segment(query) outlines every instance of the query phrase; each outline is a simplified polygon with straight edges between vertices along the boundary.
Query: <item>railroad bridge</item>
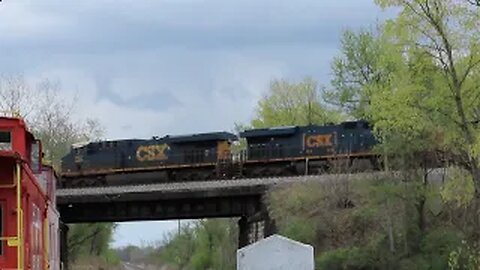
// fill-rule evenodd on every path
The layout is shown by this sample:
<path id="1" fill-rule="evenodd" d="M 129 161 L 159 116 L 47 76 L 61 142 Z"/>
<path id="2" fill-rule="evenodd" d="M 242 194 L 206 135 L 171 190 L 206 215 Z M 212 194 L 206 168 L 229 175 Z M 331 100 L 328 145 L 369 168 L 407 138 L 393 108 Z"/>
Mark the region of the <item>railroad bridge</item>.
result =
<path id="1" fill-rule="evenodd" d="M 271 234 L 275 233 L 275 225 L 269 216 L 264 203 L 264 196 L 267 190 L 278 185 L 299 182 L 327 180 L 328 176 L 303 176 L 299 177 L 264 178 L 210 181 L 202 181 L 125 186 L 89 188 L 59 189 L 57 193 L 57 203 L 63 224 L 78 223 L 136 221 L 182 219 L 216 218 L 227 217 L 239 217 L 239 246 L 242 247 Z"/>
<path id="2" fill-rule="evenodd" d="M 242 247 L 275 233 L 275 223 L 269 216 L 264 201 L 265 192 L 276 186 L 302 182 L 320 182 L 337 181 L 343 179 L 362 179 L 382 176 L 385 173 L 370 173 L 286 177 L 187 182 L 126 186 L 87 188 L 63 189 L 58 190 L 57 203 L 63 223 L 110 222 L 208 218 L 235 217 L 239 218 L 239 246 Z M 66 248 L 66 236 L 64 234 L 62 246 Z"/>
<path id="3" fill-rule="evenodd" d="M 188 219 L 234 217 L 239 217 L 239 246 L 244 246 L 276 231 L 270 219 L 263 202 L 265 192 L 271 187 L 279 184 L 297 181 L 305 181 L 305 178 L 291 177 L 293 178 L 268 178 L 208 181 L 169 183 L 143 185 L 89 188 L 63 189 L 58 190 L 57 203 L 63 223 L 113 222 L 157 220 Z"/>

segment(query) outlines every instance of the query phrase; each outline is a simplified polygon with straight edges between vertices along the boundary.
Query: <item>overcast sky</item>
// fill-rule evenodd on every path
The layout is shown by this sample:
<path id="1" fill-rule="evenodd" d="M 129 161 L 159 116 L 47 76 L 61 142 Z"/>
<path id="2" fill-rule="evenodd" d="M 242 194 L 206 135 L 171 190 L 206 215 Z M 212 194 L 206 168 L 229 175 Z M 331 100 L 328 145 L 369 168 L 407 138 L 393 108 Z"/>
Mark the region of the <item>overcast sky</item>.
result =
<path id="1" fill-rule="evenodd" d="M 253 117 L 255 104 L 267 89 L 270 81 L 276 77 L 297 80 L 309 75 L 327 85 L 330 78 L 330 61 L 338 53 L 340 33 L 347 28 L 371 27 L 385 15 L 373 4 L 373 0 L 202 0 L 89 0 L 75 1 L 53 0 L 4 0 L 0 5 L 0 73 L 22 73 L 31 81 L 46 78 L 61 81 L 63 96 L 69 99 L 78 96 L 76 111 L 78 115 L 97 118 L 106 129 L 106 139 L 126 138 L 232 129 L 235 122 L 246 123 Z M 177 227 L 175 222 L 133 223 L 121 225 L 116 235 L 115 246 L 160 239 L 165 231 Z"/>

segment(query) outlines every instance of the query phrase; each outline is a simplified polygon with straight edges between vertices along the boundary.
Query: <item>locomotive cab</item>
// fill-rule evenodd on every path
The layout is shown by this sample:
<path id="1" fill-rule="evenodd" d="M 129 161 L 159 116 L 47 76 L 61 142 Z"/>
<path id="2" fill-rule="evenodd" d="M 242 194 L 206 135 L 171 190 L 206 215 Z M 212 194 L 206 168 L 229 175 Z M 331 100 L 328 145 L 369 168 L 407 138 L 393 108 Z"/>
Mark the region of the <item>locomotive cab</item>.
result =
<path id="1" fill-rule="evenodd" d="M 337 153 L 348 154 L 352 154 L 370 151 L 372 147 L 376 144 L 375 138 L 371 130 L 370 124 L 367 121 L 361 120 L 357 121 L 350 121 L 341 123 L 339 132 L 339 137 L 337 149 Z"/>

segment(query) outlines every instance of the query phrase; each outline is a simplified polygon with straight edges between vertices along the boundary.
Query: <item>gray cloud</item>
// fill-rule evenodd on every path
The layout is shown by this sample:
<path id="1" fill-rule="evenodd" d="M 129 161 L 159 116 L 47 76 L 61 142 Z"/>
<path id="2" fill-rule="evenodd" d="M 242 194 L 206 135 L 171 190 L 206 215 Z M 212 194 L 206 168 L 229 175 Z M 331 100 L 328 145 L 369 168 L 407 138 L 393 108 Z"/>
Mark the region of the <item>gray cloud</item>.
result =
<path id="1" fill-rule="evenodd" d="M 350 25 L 362 25 L 371 21 L 372 2 L 364 0 L 336 3 L 312 0 L 300 1 L 171 1 L 123 1 L 113 4 L 109 1 L 86 1 L 74 3 L 55 0 L 46 0 L 37 4 L 31 3 L 29 14 L 36 13 L 36 17 L 31 18 L 34 24 L 36 20 L 47 29 L 37 32 L 33 31 L 29 28 L 12 26 L 20 33 L 4 40 L 5 46 L 14 46 L 19 50 L 33 50 L 45 53 L 52 52 L 72 53 L 76 52 L 91 53 L 109 53 L 113 51 L 144 50 L 175 46 L 187 48 L 197 48 L 218 49 L 266 46 L 279 44 L 336 43 L 338 28 Z M 8 9 L 9 3 L 3 8 Z"/>
<path id="2" fill-rule="evenodd" d="M 187 0 L 97 1 L 90 0 L 73 2 L 54 0 L 33 1 L 18 0 L 1 2 L 0 8 L 0 44 L 1 72 L 21 72 L 32 78 L 53 77 L 62 81 L 66 96 L 76 91 L 80 94 L 79 112 L 97 117 L 106 125 L 109 137 L 149 136 L 153 133 L 175 133 L 230 129 L 234 122 L 249 122 L 256 102 L 267 88 L 270 80 L 276 77 L 298 79 L 308 75 L 328 84 L 329 62 L 336 53 L 341 30 L 347 27 L 367 26 L 375 22 L 375 17 L 382 16 L 370 0 L 330 1 L 309 0 L 295 1 L 263 0 L 227 1 L 216 0 L 206 1 Z"/>

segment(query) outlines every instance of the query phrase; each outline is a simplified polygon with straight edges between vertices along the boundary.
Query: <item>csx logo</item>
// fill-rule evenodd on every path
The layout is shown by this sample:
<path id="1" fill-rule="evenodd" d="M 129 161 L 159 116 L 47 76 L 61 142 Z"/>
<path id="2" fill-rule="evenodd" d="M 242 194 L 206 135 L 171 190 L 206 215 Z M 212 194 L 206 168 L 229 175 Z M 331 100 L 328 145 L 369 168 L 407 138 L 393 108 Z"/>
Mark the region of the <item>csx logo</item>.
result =
<path id="1" fill-rule="evenodd" d="M 165 153 L 165 150 L 169 149 L 168 148 L 168 144 L 161 144 L 157 145 L 150 145 L 140 146 L 137 148 L 136 155 L 138 161 L 148 161 L 165 160 L 168 158 Z"/>
<path id="2" fill-rule="evenodd" d="M 305 140 L 306 146 L 309 148 L 315 148 L 325 146 L 331 146 L 332 144 L 332 134 L 320 134 L 318 135 L 311 135 L 306 137 Z"/>

